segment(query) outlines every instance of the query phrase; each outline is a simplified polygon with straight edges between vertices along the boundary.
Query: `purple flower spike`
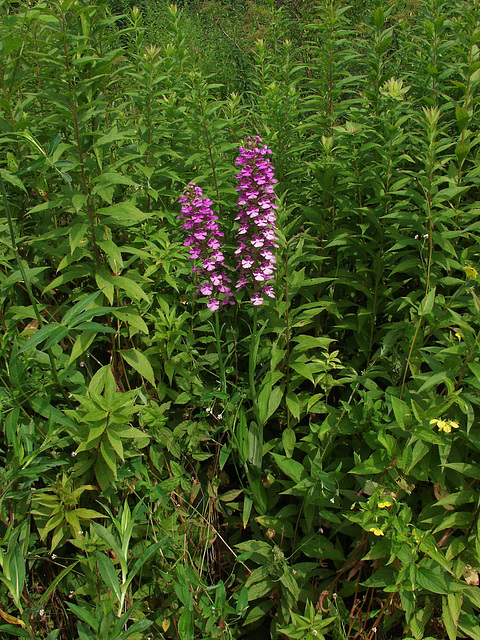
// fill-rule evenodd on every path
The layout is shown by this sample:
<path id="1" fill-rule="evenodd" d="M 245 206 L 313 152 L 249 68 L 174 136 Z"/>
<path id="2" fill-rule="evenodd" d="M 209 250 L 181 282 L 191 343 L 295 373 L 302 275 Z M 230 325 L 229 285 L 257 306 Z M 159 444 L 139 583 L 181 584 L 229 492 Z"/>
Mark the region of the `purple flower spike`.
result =
<path id="1" fill-rule="evenodd" d="M 235 165 L 242 167 L 236 177 L 238 181 L 237 191 L 239 195 L 237 205 L 239 212 L 236 218 L 239 226 L 236 235 L 238 244 L 235 253 L 238 261 L 237 268 L 239 275 L 236 286 L 237 290 L 248 287 L 252 290 L 251 301 L 255 307 L 263 304 L 264 296 L 275 298 L 273 287 L 267 282 L 273 279 L 276 271 L 274 249 L 278 247 L 275 234 L 276 226 L 276 211 L 278 207 L 275 203 L 274 186 L 277 182 L 274 177 L 274 170 L 268 157 L 272 152 L 262 141 L 257 135 L 253 140 L 249 137 L 246 147 L 240 146 Z"/>
<path id="2" fill-rule="evenodd" d="M 191 182 L 185 189 L 179 201 L 182 205 L 182 211 L 179 217 L 184 219 L 183 230 L 188 232 L 184 245 L 189 247 L 189 259 L 197 261 L 196 265 L 192 268 L 192 272 L 198 275 L 200 283 L 196 286 L 201 295 L 210 296 L 206 306 L 212 311 L 216 311 L 221 304 L 234 304 L 228 299 L 234 296 L 229 286 L 230 280 L 226 274 L 227 267 L 224 261 L 224 256 L 221 250 L 221 239 L 224 235 L 220 230 L 218 223 L 218 218 L 211 209 L 212 201 L 203 195 L 202 189 Z"/>

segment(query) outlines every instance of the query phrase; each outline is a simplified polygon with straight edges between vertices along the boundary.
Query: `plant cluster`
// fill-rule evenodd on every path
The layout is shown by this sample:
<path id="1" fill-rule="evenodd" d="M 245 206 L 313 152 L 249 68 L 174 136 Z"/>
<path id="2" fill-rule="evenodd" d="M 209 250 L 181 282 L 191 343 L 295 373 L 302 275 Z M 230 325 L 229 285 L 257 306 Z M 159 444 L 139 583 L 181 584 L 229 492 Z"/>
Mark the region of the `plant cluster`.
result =
<path id="1" fill-rule="evenodd" d="M 0 636 L 54 640 L 235 639 L 322 640 L 480 640 L 480 468 L 480 400 L 479 193 L 480 7 L 477 0 L 377 1 L 362 7 L 334 0 L 247 3 L 246 12 L 228 2 L 196 3 L 196 10 L 229 40 L 228 60 L 246 23 L 253 54 L 239 65 L 246 82 L 215 75 L 214 54 L 200 58 L 192 7 L 152 5 L 111 13 L 106 0 L 16 3 L 0 0 L 0 413 Z M 217 8 L 226 21 L 213 24 Z"/>

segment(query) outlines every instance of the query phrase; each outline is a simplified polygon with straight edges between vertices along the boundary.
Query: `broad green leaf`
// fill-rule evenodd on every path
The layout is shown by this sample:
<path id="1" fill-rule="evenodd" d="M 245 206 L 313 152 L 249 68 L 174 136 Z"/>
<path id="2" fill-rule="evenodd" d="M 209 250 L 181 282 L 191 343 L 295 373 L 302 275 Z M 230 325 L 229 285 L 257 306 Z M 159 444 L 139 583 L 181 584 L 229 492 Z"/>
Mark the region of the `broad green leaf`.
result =
<path id="1" fill-rule="evenodd" d="M 120 226 L 129 227 L 137 225 L 148 219 L 152 215 L 143 212 L 134 205 L 133 202 L 126 201 L 96 210 L 96 214 L 107 218 L 107 224 L 110 224 L 109 219 Z"/>
<path id="2" fill-rule="evenodd" d="M 294 392 L 290 391 L 286 396 L 286 403 L 288 408 L 297 421 L 300 417 L 301 408 L 300 403 L 297 396 Z"/>
<path id="3" fill-rule="evenodd" d="M 293 480 L 295 483 L 299 483 L 306 474 L 306 472 L 302 464 L 290 458 L 276 454 L 272 453 L 273 459 L 274 457 L 276 463 L 283 473 Z"/>
<path id="4" fill-rule="evenodd" d="M 70 356 L 68 363 L 69 365 L 82 355 L 88 348 L 90 346 L 97 336 L 97 331 L 83 331 L 78 337 L 75 341 Z"/>
<path id="5" fill-rule="evenodd" d="M 92 615 L 90 611 L 71 602 L 67 602 L 67 604 L 70 609 L 76 617 L 85 622 L 96 632 L 98 632 L 99 625 L 99 621 Z"/>
<path id="6" fill-rule="evenodd" d="M 434 571 L 423 566 L 416 566 L 416 581 L 418 585 L 430 592 L 440 594 L 447 594 L 451 591 L 450 586 L 452 584 L 453 580 L 444 570 L 437 566 Z"/>
<path id="7" fill-rule="evenodd" d="M 76 248 L 81 244 L 85 237 L 85 233 L 88 227 L 88 225 L 84 223 L 77 223 L 70 228 L 69 235 L 70 253 L 73 254 Z"/>
<path id="8" fill-rule="evenodd" d="M 313 374 L 308 364 L 302 363 L 297 363 L 295 362 L 290 364 L 291 368 L 302 377 L 314 383 Z"/>
<path id="9" fill-rule="evenodd" d="M 21 189 L 26 193 L 27 191 L 22 181 L 15 175 L 9 171 L 5 169 L 0 168 L 0 174 L 4 181 L 5 181 Z"/>
<path id="10" fill-rule="evenodd" d="M 186 605 L 178 621 L 178 629 L 179 637 L 183 640 L 194 640 L 194 627 L 193 614 Z"/>
<path id="11" fill-rule="evenodd" d="M 294 348 L 303 351 L 310 349 L 327 349 L 334 340 L 323 336 L 300 335 L 292 339 L 292 341 L 297 343 L 297 347 Z"/>
<path id="12" fill-rule="evenodd" d="M 114 285 L 122 289 L 134 300 L 140 300 L 142 299 L 150 303 L 150 301 L 147 295 L 142 288 L 137 282 L 126 276 L 112 276 L 111 279 Z"/>
<path id="13" fill-rule="evenodd" d="M 282 443 L 284 448 L 285 454 L 287 458 L 291 458 L 295 449 L 296 439 L 295 435 L 295 431 L 291 428 L 285 428 L 282 433 Z"/>
<path id="14" fill-rule="evenodd" d="M 146 334 L 150 333 L 147 325 L 141 316 L 133 311 L 125 312 L 127 311 L 113 310 L 113 315 L 122 321 Z"/>
<path id="15" fill-rule="evenodd" d="M 457 462 L 459 463 L 445 463 L 443 466 L 448 469 L 451 469 L 465 476 L 479 480 L 480 480 L 480 467 L 477 465 L 472 465 L 472 464 Z"/>
<path id="16" fill-rule="evenodd" d="M 258 401 L 259 419 L 261 424 L 264 425 L 277 409 L 283 397 L 283 388 L 278 386 L 277 386 L 272 389 L 270 382 L 261 391 L 258 396 Z"/>
<path id="17" fill-rule="evenodd" d="M 154 386 L 155 386 L 155 377 L 152 366 L 145 355 L 136 349 L 132 349 L 128 350 L 119 350 L 124 360 L 131 366 L 144 378 Z"/>
<path id="18" fill-rule="evenodd" d="M 443 621 L 450 640 L 457 640 L 457 633 L 458 621 L 462 606 L 462 596 L 459 592 L 455 594 L 450 594 L 442 597 L 442 619 Z"/>
<path id="19" fill-rule="evenodd" d="M 404 430 L 406 418 L 412 415 L 406 403 L 398 398 L 394 396 L 390 396 L 390 399 L 395 418 L 399 426 Z"/>

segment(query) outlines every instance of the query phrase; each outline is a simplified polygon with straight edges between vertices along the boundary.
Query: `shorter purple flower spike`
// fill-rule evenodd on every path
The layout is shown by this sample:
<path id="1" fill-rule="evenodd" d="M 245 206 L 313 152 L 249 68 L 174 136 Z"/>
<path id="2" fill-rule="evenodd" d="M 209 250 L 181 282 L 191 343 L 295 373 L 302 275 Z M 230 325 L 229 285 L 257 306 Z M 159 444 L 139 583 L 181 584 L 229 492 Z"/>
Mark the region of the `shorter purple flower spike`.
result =
<path id="1" fill-rule="evenodd" d="M 236 286 L 237 290 L 249 287 L 254 291 L 250 299 L 254 306 L 262 306 L 265 295 L 274 299 L 275 295 L 272 285 L 267 283 L 273 279 L 276 268 L 276 261 L 274 249 L 278 248 L 275 235 L 276 225 L 276 211 L 279 207 L 275 204 L 274 187 L 275 182 L 274 171 L 268 157 L 272 152 L 262 142 L 261 137 L 255 136 L 253 140 L 249 138 L 245 147 L 240 146 L 235 165 L 242 167 L 236 177 L 239 183 L 236 189 L 239 195 L 237 205 L 239 212 L 236 218 L 238 225 L 236 236 L 238 242 L 236 251 L 238 278 Z"/>
<path id="2" fill-rule="evenodd" d="M 228 299 L 234 296 L 229 286 L 231 281 L 226 274 L 227 267 L 224 261 L 224 256 L 221 249 L 222 245 L 220 238 L 224 235 L 220 230 L 218 223 L 218 218 L 211 209 L 212 201 L 203 195 L 202 189 L 191 182 L 185 189 L 183 195 L 178 199 L 183 208 L 179 217 L 184 219 L 183 230 L 188 232 L 184 245 L 190 248 L 189 253 L 189 258 L 198 262 L 191 270 L 202 281 L 197 286 L 199 293 L 205 296 L 210 296 L 206 306 L 212 311 L 216 311 L 223 304 L 234 304 Z"/>

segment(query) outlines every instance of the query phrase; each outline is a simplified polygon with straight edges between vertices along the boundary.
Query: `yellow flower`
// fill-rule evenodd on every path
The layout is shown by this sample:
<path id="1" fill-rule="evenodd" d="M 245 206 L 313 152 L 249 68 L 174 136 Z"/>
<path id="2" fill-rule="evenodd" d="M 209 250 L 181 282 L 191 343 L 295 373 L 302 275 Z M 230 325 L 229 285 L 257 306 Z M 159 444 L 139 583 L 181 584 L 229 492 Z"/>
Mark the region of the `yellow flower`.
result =
<path id="1" fill-rule="evenodd" d="M 378 502 L 378 506 L 380 509 L 392 507 L 393 502 L 389 500 L 384 500 L 386 501 L 380 501 Z"/>
<path id="2" fill-rule="evenodd" d="M 368 531 L 374 533 L 375 536 L 384 536 L 384 534 L 382 530 L 376 527 L 371 527 Z"/>
<path id="3" fill-rule="evenodd" d="M 452 429 L 459 429 L 459 425 L 456 421 L 447 420 L 447 421 L 439 419 L 433 419 L 430 421 L 430 425 L 436 425 L 440 432 L 451 433 Z"/>
<path id="4" fill-rule="evenodd" d="M 476 280 L 478 275 L 478 271 L 473 267 L 469 266 L 466 266 L 462 269 L 466 272 L 467 279 L 471 279 Z"/>

